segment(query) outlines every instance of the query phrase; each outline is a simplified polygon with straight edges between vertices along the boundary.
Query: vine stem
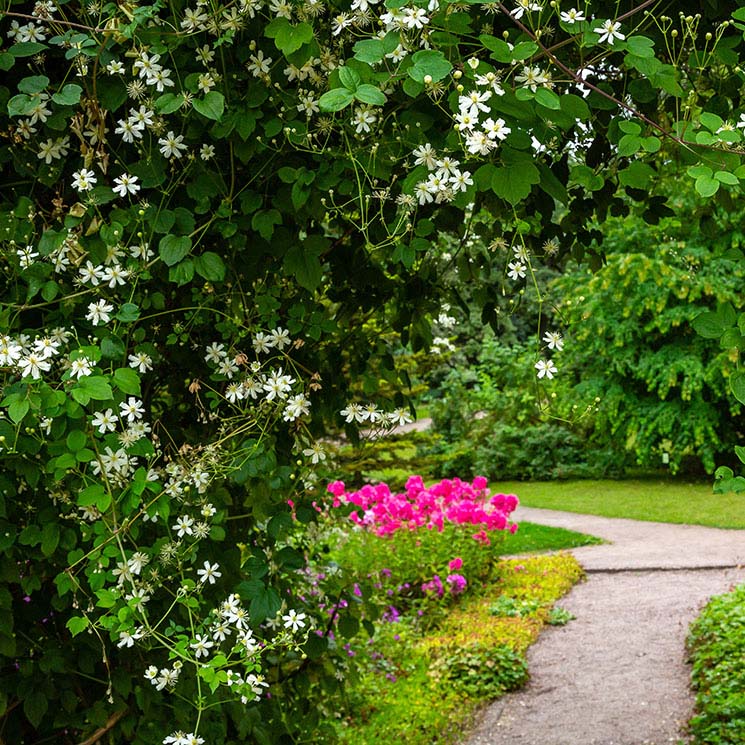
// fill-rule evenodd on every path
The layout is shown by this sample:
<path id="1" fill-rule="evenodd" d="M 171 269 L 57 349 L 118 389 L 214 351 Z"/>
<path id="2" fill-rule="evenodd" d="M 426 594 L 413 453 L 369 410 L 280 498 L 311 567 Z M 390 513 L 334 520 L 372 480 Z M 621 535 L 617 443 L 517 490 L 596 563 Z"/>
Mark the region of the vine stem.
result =
<path id="1" fill-rule="evenodd" d="M 129 711 L 125 709 L 114 713 L 110 716 L 105 725 L 94 732 L 90 737 L 78 744 L 79 745 L 93 745 L 98 742 L 105 734 L 111 730 L 122 717 Z"/>

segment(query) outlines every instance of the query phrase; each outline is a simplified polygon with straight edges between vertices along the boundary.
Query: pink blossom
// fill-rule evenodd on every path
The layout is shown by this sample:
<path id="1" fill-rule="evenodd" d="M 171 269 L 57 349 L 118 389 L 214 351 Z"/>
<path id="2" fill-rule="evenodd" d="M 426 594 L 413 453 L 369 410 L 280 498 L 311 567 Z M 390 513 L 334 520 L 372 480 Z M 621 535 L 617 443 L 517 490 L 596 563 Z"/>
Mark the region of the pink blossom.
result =
<path id="1" fill-rule="evenodd" d="M 468 524 L 480 527 L 481 531 L 473 537 L 486 545 L 490 543 L 485 531 L 505 530 L 508 526 L 510 513 L 516 508 L 518 501 L 514 495 L 488 495 L 486 478 L 477 476 L 471 484 L 458 479 L 445 479 L 427 489 L 420 476 L 414 475 L 407 480 L 405 492 L 393 494 L 385 483 L 364 486 L 357 491 L 347 492 L 342 481 L 330 483 L 328 489 L 335 497 L 333 507 L 350 504 L 358 508 L 348 516 L 355 524 L 365 527 L 381 536 L 390 535 L 400 530 L 415 530 L 424 528 L 441 532 L 447 522 L 455 524 Z"/>
<path id="2" fill-rule="evenodd" d="M 463 564 L 462 558 L 456 557 L 448 563 L 449 570 L 454 571 L 461 569 Z"/>

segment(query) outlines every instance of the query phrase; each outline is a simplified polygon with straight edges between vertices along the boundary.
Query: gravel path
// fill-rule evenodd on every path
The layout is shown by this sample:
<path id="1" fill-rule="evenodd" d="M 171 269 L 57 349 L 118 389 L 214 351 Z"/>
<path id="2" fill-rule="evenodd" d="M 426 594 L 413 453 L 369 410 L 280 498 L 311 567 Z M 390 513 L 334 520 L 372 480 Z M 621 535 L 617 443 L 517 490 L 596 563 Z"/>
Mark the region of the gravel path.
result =
<path id="1" fill-rule="evenodd" d="M 514 519 L 562 527 L 603 537 L 609 544 L 577 548 L 572 551 L 588 573 L 588 580 L 576 586 L 559 604 L 577 617 L 566 626 L 546 629 L 527 655 L 532 679 L 525 689 L 509 695 L 486 708 L 466 745 L 660 745 L 684 741 L 686 723 L 694 711 L 684 644 L 688 626 L 707 599 L 745 580 L 745 531 L 634 521 L 520 507 Z"/>

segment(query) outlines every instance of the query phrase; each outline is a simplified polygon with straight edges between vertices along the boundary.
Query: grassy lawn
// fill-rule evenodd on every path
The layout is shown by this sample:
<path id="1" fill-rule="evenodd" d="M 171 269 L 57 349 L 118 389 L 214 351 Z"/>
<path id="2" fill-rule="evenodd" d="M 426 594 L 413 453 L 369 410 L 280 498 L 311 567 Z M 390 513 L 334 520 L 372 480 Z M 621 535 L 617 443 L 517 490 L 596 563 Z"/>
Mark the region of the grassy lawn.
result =
<path id="1" fill-rule="evenodd" d="M 604 480 L 581 480 L 561 482 L 497 482 L 490 484 L 492 492 L 515 493 L 526 506 L 560 510 L 611 517 L 622 517 L 641 520 L 693 524 L 717 527 L 745 529 L 745 495 L 725 494 L 713 494 L 711 484 L 648 479 L 618 481 Z"/>
<path id="2" fill-rule="evenodd" d="M 602 543 L 602 540 L 596 537 L 560 528 L 545 526 L 527 522 L 520 522 L 517 533 L 505 535 L 504 540 L 499 546 L 499 554 L 504 555 L 565 549 L 581 546 Z"/>

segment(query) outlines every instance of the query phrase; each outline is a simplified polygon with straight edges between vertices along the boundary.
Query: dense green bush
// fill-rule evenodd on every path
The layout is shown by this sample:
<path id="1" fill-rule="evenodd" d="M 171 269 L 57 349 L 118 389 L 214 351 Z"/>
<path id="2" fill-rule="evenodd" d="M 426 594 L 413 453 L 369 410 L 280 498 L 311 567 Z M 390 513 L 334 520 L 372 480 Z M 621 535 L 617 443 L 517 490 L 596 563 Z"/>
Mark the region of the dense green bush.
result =
<path id="1" fill-rule="evenodd" d="M 736 745 L 745 741 L 745 668 L 742 663 L 745 658 L 745 584 L 731 592 L 713 598 L 707 605 L 697 620 L 691 625 L 688 643 L 693 663 L 692 681 L 696 694 L 697 713 L 689 725 L 697 745 Z"/>

